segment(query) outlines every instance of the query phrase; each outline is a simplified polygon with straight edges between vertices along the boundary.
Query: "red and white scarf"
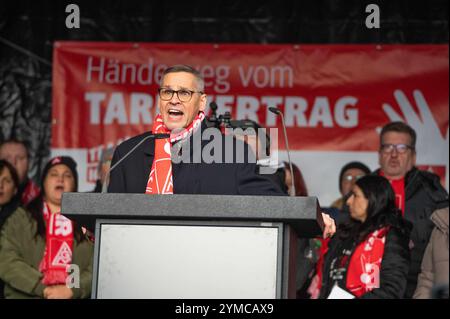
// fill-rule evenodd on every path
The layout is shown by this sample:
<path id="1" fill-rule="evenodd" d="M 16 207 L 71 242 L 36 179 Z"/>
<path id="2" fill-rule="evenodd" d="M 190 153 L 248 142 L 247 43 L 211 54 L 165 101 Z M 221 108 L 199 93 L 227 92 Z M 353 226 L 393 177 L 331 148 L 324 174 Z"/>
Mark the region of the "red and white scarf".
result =
<path id="1" fill-rule="evenodd" d="M 23 191 L 21 199 L 21 204 L 22 202 L 23 206 L 27 206 L 30 202 L 39 196 L 40 192 L 40 188 L 30 179 L 25 187 L 24 191 Z"/>
<path id="2" fill-rule="evenodd" d="M 356 247 L 349 260 L 344 256 L 339 256 L 340 257 L 337 267 L 346 269 L 346 289 L 358 298 L 372 290 L 380 287 L 380 278 L 381 264 L 384 252 L 386 236 L 390 227 L 385 227 L 371 233 L 367 238 Z M 328 248 L 322 250 L 322 254 L 317 265 L 317 271 L 308 290 L 313 300 L 319 297 L 322 284 L 323 273 L 323 261 Z M 323 243 L 327 245 L 329 241 Z"/>
<path id="3" fill-rule="evenodd" d="M 388 231 L 388 226 L 375 231 L 362 243 L 357 246 L 348 265 L 346 287 L 351 293 L 357 297 L 359 297 L 372 290 L 380 287 L 380 276 L 381 264 L 383 257 L 385 245 L 386 235 Z"/>
<path id="4" fill-rule="evenodd" d="M 146 194 L 173 194 L 173 180 L 172 171 L 171 146 L 176 142 L 188 138 L 192 133 L 195 130 L 200 126 L 205 117 L 204 112 L 199 112 L 191 124 L 181 132 L 173 133 L 164 125 L 161 114 L 157 116 L 153 124 L 152 132 L 155 134 L 170 134 L 170 138 L 164 139 L 155 139 L 155 155 L 146 188 Z"/>
<path id="5" fill-rule="evenodd" d="M 44 204 L 43 215 L 46 226 L 46 245 L 44 255 L 39 267 L 40 272 L 44 275 L 42 283 L 47 286 L 51 285 L 66 284 L 67 272 L 67 267 L 72 263 L 73 241 L 73 222 L 58 212 L 53 214 L 45 201 Z"/>

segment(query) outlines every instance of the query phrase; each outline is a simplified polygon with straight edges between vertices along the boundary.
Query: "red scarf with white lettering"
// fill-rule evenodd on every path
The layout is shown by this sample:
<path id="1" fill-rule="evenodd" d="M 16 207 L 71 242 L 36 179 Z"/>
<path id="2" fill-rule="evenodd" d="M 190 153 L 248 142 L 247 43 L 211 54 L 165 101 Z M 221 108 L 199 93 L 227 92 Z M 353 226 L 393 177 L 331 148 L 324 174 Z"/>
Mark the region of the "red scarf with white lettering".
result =
<path id="1" fill-rule="evenodd" d="M 355 248 L 349 260 L 349 256 L 343 254 L 339 256 L 335 268 L 341 268 L 346 269 L 346 289 L 355 296 L 359 297 L 372 290 L 380 287 L 380 276 L 381 264 L 384 252 L 386 236 L 390 227 L 384 227 L 373 232 L 362 242 Z M 324 240 L 322 252 L 316 267 L 316 274 L 312 281 L 308 290 L 312 299 L 318 299 L 322 287 L 323 269 L 323 264 L 325 255 L 328 251 L 328 242 Z"/>
<path id="2" fill-rule="evenodd" d="M 62 215 L 58 212 L 53 214 L 48 206 L 44 201 L 43 215 L 46 226 L 46 245 L 44 255 L 39 267 L 39 271 L 44 275 L 42 282 L 45 286 L 53 285 L 66 284 L 67 272 L 67 267 L 71 264 L 72 260 L 73 242 L 74 238 L 72 221 Z"/>
<path id="3" fill-rule="evenodd" d="M 385 245 L 386 235 L 389 229 L 388 226 L 375 231 L 363 242 L 358 245 L 355 250 L 348 265 L 346 284 L 346 287 L 354 296 L 359 297 L 372 290 L 380 287 L 380 276 L 381 264 L 383 257 Z"/>
<path id="4" fill-rule="evenodd" d="M 22 194 L 21 200 L 21 204 L 22 202 L 23 206 L 27 206 L 31 201 L 39 196 L 40 192 L 40 188 L 30 179 L 28 181 Z"/>
<path id="5" fill-rule="evenodd" d="M 397 208 L 402 211 L 402 216 L 404 216 L 405 210 L 405 178 L 403 177 L 404 178 L 394 180 L 388 179 L 392 187 L 395 194 L 395 203 Z M 386 177 L 387 178 L 381 170 L 380 171 L 380 176 Z"/>
<path id="6" fill-rule="evenodd" d="M 180 132 L 174 133 L 169 130 L 164 124 L 161 115 L 158 115 L 155 119 L 152 130 L 154 134 L 170 134 L 170 138 L 164 139 L 155 139 L 155 154 L 146 188 L 146 194 L 173 194 L 173 180 L 172 171 L 171 148 L 172 144 L 178 141 L 188 138 L 192 133 L 195 130 L 200 126 L 205 117 L 203 111 L 198 114 L 190 125 Z"/>

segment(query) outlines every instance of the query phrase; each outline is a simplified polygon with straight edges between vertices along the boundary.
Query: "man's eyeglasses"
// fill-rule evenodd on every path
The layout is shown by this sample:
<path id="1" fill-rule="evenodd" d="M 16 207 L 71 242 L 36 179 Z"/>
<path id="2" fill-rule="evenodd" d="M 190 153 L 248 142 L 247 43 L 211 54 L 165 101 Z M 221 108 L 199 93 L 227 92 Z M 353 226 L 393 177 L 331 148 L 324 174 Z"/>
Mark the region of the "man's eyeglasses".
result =
<path id="1" fill-rule="evenodd" d="M 412 150 L 415 148 L 411 146 L 406 144 L 382 144 L 380 150 L 384 153 L 390 153 L 395 149 L 399 154 L 403 154 L 407 152 L 410 148 Z"/>
<path id="2" fill-rule="evenodd" d="M 176 92 L 178 99 L 182 102 L 189 102 L 191 99 L 193 94 L 196 93 L 202 94 L 205 92 L 188 90 L 187 89 L 175 90 L 164 88 L 159 88 L 159 91 L 158 89 L 160 99 L 164 101 L 168 101 L 172 99 L 173 96 Z"/>

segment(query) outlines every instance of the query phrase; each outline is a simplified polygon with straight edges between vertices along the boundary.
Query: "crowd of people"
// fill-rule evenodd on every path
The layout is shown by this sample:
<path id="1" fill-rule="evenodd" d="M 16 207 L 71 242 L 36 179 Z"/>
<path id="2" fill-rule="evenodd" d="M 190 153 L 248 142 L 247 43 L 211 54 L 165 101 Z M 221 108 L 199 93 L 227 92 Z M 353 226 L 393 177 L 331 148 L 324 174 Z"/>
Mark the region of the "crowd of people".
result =
<path id="1" fill-rule="evenodd" d="M 448 238 L 448 193 L 442 186 L 438 176 L 416 168 L 416 132 L 404 122 L 392 122 L 384 126 L 380 134 L 379 157 L 379 168 L 373 172 L 362 162 L 351 162 L 342 167 L 337 185 L 342 196 L 332 204 L 322 238 L 310 240 L 299 239 L 297 284 L 298 296 L 304 298 L 327 298 L 341 288 L 354 298 L 427 298 L 448 296 L 449 255 Z M 61 199 L 64 192 L 78 191 L 77 165 L 71 157 L 61 156 L 50 159 L 42 173 L 39 186 L 28 177 L 29 153 L 25 142 L 13 139 L 0 142 L 0 298 L 89 298 L 91 289 L 94 240 L 82 226 L 61 215 Z M 206 128 L 204 111 L 206 103 L 203 80 L 197 71 L 187 66 L 179 65 L 168 68 L 163 74 L 160 89 L 160 113 L 155 120 L 151 132 L 170 135 L 164 139 L 146 138 L 148 133 L 133 138 L 112 149 L 105 150 L 99 165 L 99 180 L 94 191 L 99 192 L 105 182 L 109 192 L 159 194 L 193 194 L 309 196 L 300 168 L 293 164 L 293 175 L 287 162 L 279 164 L 274 175 L 268 177 L 258 173 L 262 161 L 238 163 L 174 163 L 166 145 L 172 148 L 190 138 L 195 132 Z M 80 285 L 71 285 L 67 268 L 74 263 L 79 268 Z M 116 163 L 132 149 L 129 159 L 112 172 L 109 181 L 107 173 L 111 164 Z M 248 144 L 236 139 L 236 149 L 242 142 L 246 153 L 253 152 Z M 183 128 L 188 134 L 174 133 Z M 306 252 L 312 252 L 317 258 L 310 258 Z M 295 195 L 291 190 L 294 176 Z M 202 150 L 208 144 L 206 139 L 201 146 Z"/>

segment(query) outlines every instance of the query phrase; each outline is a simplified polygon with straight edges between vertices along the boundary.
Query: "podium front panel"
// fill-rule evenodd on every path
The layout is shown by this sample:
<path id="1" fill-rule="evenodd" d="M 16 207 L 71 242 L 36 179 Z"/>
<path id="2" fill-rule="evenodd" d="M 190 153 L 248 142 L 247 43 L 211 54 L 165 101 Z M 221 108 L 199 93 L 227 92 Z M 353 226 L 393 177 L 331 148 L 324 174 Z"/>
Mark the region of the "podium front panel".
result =
<path id="1" fill-rule="evenodd" d="M 283 227 L 281 223 L 274 223 L 219 221 L 195 221 L 155 220 L 151 221 L 121 220 L 97 220 L 96 231 L 96 242 L 93 287 L 93 297 L 101 299 L 106 298 L 165 298 L 202 299 L 206 298 L 219 299 L 260 299 L 281 297 Z"/>

